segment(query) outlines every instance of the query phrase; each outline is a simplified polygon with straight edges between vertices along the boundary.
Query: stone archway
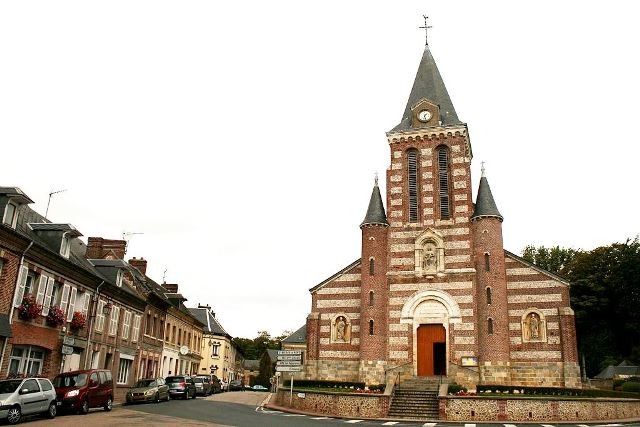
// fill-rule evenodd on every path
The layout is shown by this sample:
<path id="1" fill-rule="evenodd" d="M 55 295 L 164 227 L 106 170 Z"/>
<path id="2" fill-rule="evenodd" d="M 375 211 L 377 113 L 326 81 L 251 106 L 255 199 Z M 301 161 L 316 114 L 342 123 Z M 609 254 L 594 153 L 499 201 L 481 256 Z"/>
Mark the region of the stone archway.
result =
<path id="1" fill-rule="evenodd" d="M 449 324 L 461 322 L 460 308 L 450 294 L 440 290 L 427 290 L 417 292 L 406 301 L 401 312 L 401 323 L 411 324 L 413 336 L 413 375 L 421 375 L 447 374 L 448 370 L 449 339 Z M 445 357 L 444 369 L 438 367 L 442 357 Z M 444 347 L 444 356 L 441 354 Z"/>

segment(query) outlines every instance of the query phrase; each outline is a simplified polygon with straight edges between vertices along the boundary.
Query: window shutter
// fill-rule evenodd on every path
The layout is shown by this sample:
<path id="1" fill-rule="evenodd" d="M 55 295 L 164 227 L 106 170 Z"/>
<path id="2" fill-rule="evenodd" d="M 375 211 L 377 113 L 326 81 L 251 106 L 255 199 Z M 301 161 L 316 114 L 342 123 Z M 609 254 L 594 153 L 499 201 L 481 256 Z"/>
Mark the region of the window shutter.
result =
<path id="1" fill-rule="evenodd" d="M 44 299 L 42 315 L 44 316 L 48 315 L 50 308 L 53 288 L 54 286 L 54 279 L 50 276 L 47 281 L 47 283 L 45 295 Z"/>
<path id="2" fill-rule="evenodd" d="M 132 342 L 136 342 L 138 339 L 140 324 L 141 316 L 139 315 L 135 315 L 134 320 L 131 339 Z"/>
<path id="3" fill-rule="evenodd" d="M 125 311 L 124 315 L 122 331 L 122 338 L 124 339 L 128 339 L 129 335 L 130 324 L 131 316 L 131 312 L 129 311 Z"/>
<path id="4" fill-rule="evenodd" d="M 111 314 L 110 321 L 109 334 L 111 335 L 115 335 L 117 331 L 117 326 L 118 324 L 120 307 L 113 307 Z"/>
<path id="5" fill-rule="evenodd" d="M 36 297 L 36 303 L 42 305 L 44 301 L 44 297 L 46 292 L 47 280 L 47 276 L 43 275 L 41 275 L 40 274 L 38 287 Z"/>
<path id="6" fill-rule="evenodd" d="M 82 309 L 81 309 L 83 314 L 84 314 L 86 317 L 88 312 L 90 300 L 91 300 L 91 296 L 89 292 L 86 292 L 84 293 L 85 297 L 83 303 Z"/>
<path id="7" fill-rule="evenodd" d="M 24 294 L 25 287 L 27 279 L 28 271 L 28 267 L 22 266 L 20 270 L 20 276 L 14 302 L 14 307 L 17 307 L 21 305 Z"/>
<path id="8" fill-rule="evenodd" d="M 59 307 L 63 313 L 65 313 L 67 308 L 69 297 L 70 290 L 70 286 L 68 284 L 64 284 L 63 287 L 60 303 L 60 307 Z"/>
<path id="9" fill-rule="evenodd" d="M 104 322 L 104 316 L 103 311 L 105 303 L 103 300 L 99 300 L 96 311 L 96 329 L 97 331 L 101 331 L 103 330 Z"/>
<path id="10" fill-rule="evenodd" d="M 67 321 L 71 321 L 73 316 L 77 294 L 77 290 L 74 286 L 71 289 L 71 295 L 69 300 L 67 316 Z"/>

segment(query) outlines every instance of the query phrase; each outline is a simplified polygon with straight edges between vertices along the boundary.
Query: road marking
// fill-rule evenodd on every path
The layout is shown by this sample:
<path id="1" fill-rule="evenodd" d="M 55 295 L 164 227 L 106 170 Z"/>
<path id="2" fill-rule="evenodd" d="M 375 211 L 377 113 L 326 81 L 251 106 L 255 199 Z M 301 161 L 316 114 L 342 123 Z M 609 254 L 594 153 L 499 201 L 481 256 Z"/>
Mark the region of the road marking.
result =
<path id="1" fill-rule="evenodd" d="M 302 414 L 286 414 L 283 416 L 290 417 L 303 417 L 306 415 Z"/>
<path id="2" fill-rule="evenodd" d="M 588 425 L 584 424 L 578 424 L 577 427 L 589 427 Z"/>
<path id="3" fill-rule="evenodd" d="M 320 420 L 329 419 L 329 417 L 313 417 L 309 419 L 316 420 Z"/>
<path id="4" fill-rule="evenodd" d="M 430 422 L 428 423 L 423 424 L 423 427 L 435 427 L 437 423 Z"/>
<path id="5" fill-rule="evenodd" d="M 381 425 L 390 425 L 388 426 L 398 424 L 398 422 L 393 421 L 387 422 L 386 422 Z"/>
<path id="6" fill-rule="evenodd" d="M 476 427 L 476 424 L 474 423 L 467 423 L 469 424 L 465 424 L 464 427 Z"/>
<path id="7" fill-rule="evenodd" d="M 269 414 L 278 414 L 282 413 L 282 411 L 272 410 L 262 410 L 262 412 Z"/>
<path id="8" fill-rule="evenodd" d="M 364 420 L 349 420 L 344 422 L 348 423 L 352 423 L 352 424 L 361 422 Z"/>
<path id="9" fill-rule="evenodd" d="M 616 423 L 614 424 L 604 424 L 598 426 L 600 427 L 619 427 L 623 425 L 623 424 Z"/>
<path id="10" fill-rule="evenodd" d="M 555 425 L 545 424 L 541 424 L 542 427 L 555 427 Z"/>
<path id="11" fill-rule="evenodd" d="M 504 427 L 518 427 L 514 424 L 504 424 Z"/>

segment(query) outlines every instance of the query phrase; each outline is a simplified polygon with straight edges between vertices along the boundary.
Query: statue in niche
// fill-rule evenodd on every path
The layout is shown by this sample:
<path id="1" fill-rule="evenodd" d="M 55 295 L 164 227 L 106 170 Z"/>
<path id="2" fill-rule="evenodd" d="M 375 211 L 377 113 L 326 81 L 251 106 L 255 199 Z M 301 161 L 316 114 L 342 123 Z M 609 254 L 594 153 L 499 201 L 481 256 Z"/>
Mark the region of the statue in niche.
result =
<path id="1" fill-rule="evenodd" d="M 529 323 L 530 335 L 531 339 L 538 339 L 540 335 L 540 330 L 539 332 L 540 324 L 537 314 L 533 313 L 531 314 L 530 315 Z"/>
<path id="2" fill-rule="evenodd" d="M 432 243 L 428 243 L 424 246 L 423 259 L 423 270 L 428 272 L 437 270 L 437 250 L 436 246 Z"/>
<path id="3" fill-rule="evenodd" d="M 348 324 L 346 318 L 343 316 L 339 316 L 335 322 L 335 342 L 347 342 L 349 338 L 348 335 Z"/>
<path id="4" fill-rule="evenodd" d="M 537 313 L 532 312 L 527 315 L 524 320 L 522 325 L 523 333 L 523 339 L 526 341 L 536 341 L 544 339 L 544 322 Z"/>

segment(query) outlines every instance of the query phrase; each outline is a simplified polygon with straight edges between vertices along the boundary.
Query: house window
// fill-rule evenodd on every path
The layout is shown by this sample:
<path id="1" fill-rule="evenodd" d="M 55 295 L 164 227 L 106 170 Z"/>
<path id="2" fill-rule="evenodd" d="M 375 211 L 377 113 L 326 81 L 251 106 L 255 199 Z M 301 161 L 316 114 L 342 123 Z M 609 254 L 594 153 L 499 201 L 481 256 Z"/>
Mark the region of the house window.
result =
<path id="1" fill-rule="evenodd" d="M 8 203 L 5 209 L 3 221 L 3 223 L 8 225 L 12 228 L 16 227 L 15 226 L 15 220 L 17 208 L 17 206 L 12 203 Z"/>
<path id="2" fill-rule="evenodd" d="M 68 258 L 69 258 L 70 248 L 70 240 L 69 236 L 65 234 L 62 238 L 61 243 L 60 253 L 63 257 Z"/>
<path id="3" fill-rule="evenodd" d="M 214 342 L 212 348 L 212 357 L 217 356 L 215 357 L 219 356 L 219 352 L 220 346 L 221 346 L 219 342 Z"/>
<path id="4" fill-rule="evenodd" d="M 26 376 L 34 376 L 42 374 L 42 369 L 44 357 L 44 349 L 36 346 L 14 346 L 12 349 L 9 361 L 9 374 L 22 374 Z"/>
<path id="5" fill-rule="evenodd" d="M 131 314 L 133 314 L 129 311 L 124 311 L 124 316 L 122 328 L 122 338 L 124 339 L 128 339 L 131 320 Z"/>
<path id="6" fill-rule="evenodd" d="M 374 335 L 374 322 L 373 320 L 369 320 L 369 335 Z"/>
<path id="7" fill-rule="evenodd" d="M 116 278 L 116 285 L 121 288 L 123 279 L 123 274 L 122 270 L 118 270 Z"/>
<path id="8" fill-rule="evenodd" d="M 418 222 L 418 199 L 419 195 L 418 164 L 418 149 L 411 149 L 407 151 L 408 167 L 408 183 L 409 205 L 409 222 Z"/>
<path id="9" fill-rule="evenodd" d="M 4 261 L 5 260 L 0 259 L 0 277 L 1 277 L 3 269 Z"/>
<path id="10" fill-rule="evenodd" d="M 162 320 L 160 320 L 160 326 L 158 329 L 158 336 L 157 338 L 164 340 L 164 330 L 165 332 L 164 325 L 164 321 Z"/>
<path id="11" fill-rule="evenodd" d="M 493 333 L 493 319 L 489 318 L 487 321 L 487 331 L 489 335 L 492 335 Z"/>
<path id="12" fill-rule="evenodd" d="M 127 384 L 130 371 L 132 364 L 132 360 L 122 358 L 121 356 L 119 363 L 117 384 Z"/>
<path id="13" fill-rule="evenodd" d="M 115 335 L 117 331 L 117 329 L 119 318 L 120 307 L 117 307 L 117 306 L 112 308 L 110 319 L 109 331 L 109 335 Z"/>
<path id="14" fill-rule="evenodd" d="M 373 306 L 374 304 L 374 291 L 370 291 L 369 294 L 369 306 Z"/>
<path id="15" fill-rule="evenodd" d="M 484 256 L 485 271 L 488 272 L 490 271 L 490 255 L 489 253 L 485 253 Z"/>
<path id="16" fill-rule="evenodd" d="M 486 290 L 486 296 L 487 304 L 489 304 L 489 306 L 492 302 L 492 291 L 490 287 L 487 287 Z"/>
<path id="17" fill-rule="evenodd" d="M 141 316 L 139 315 L 135 315 L 133 325 L 131 339 L 132 342 L 136 342 L 138 339 L 140 327 Z"/>
<path id="18" fill-rule="evenodd" d="M 374 258 L 370 258 L 369 261 L 369 275 L 373 276 L 375 273 L 375 262 Z"/>
<path id="19" fill-rule="evenodd" d="M 439 190 L 440 214 L 441 219 L 449 219 L 450 217 L 449 183 L 449 155 L 447 147 L 443 146 L 437 148 L 437 158 Z"/>
<path id="20" fill-rule="evenodd" d="M 96 318 L 95 329 L 100 332 L 103 331 L 104 324 L 105 320 L 105 316 L 103 312 L 104 311 L 105 301 L 101 300 L 99 300 L 96 311 Z"/>
<path id="21" fill-rule="evenodd" d="M 172 337 L 171 342 L 174 344 L 176 344 L 177 335 L 176 334 L 176 327 L 177 326 L 173 325 L 172 330 Z"/>

